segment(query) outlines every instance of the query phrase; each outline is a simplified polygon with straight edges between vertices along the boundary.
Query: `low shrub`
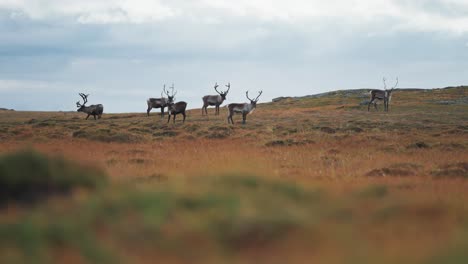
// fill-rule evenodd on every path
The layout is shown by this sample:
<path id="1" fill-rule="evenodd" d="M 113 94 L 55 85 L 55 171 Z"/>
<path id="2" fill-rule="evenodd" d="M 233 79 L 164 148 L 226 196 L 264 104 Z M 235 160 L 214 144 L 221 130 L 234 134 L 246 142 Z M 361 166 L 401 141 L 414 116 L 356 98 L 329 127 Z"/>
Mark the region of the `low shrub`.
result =
<path id="1" fill-rule="evenodd" d="M 428 144 L 424 142 L 420 141 L 416 142 L 407 146 L 408 149 L 427 149 L 432 147 Z"/>
<path id="2" fill-rule="evenodd" d="M 74 188 L 96 188 L 102 185 L 106 180 L 104 173 L 97 169 L 86 168 L 70 162 L 59 157 L 52 158 L 39 153 L 33 150 L 23 150 L 15 153 L 5 155 L 0 158 L 0 203 L 11 201 L 20 201 L 33 202 L 40 198 L 46 197 L 50 195 L 67 193 Z"/>
<path id="3" fill-rule="evenodd" d="M 441 166 L 437 169 L 432 171 L 431 173 L 434 177 L 439 178 L 443 178 L 447 177 L 452 178 L 468 178 L 468 162 L 458 162 L 460 163 L 448 164 Z"/>

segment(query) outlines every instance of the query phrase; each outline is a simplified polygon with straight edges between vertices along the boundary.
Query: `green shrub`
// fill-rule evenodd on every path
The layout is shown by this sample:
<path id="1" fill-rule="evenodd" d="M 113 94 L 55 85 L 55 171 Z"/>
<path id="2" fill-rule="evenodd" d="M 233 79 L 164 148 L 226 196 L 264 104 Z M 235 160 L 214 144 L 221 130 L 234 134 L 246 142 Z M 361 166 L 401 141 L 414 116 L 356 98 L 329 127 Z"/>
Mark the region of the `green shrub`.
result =
<path id="1" fill-rule="evenodd" d="M 87 169 L 67 161 L 62 158 L 51 158 L 32 150 L 23 150 L 15 153 L 5 155 L 0 158 L 0 203 L 8 201 L 33 201 L 41 197 L 45 197 L 49 195 L 65 193 L 76 187 L 91 188 L 95 188 L 101 185 L 105 182 L 105 178 L 104 173 L 96 169 Z"/>

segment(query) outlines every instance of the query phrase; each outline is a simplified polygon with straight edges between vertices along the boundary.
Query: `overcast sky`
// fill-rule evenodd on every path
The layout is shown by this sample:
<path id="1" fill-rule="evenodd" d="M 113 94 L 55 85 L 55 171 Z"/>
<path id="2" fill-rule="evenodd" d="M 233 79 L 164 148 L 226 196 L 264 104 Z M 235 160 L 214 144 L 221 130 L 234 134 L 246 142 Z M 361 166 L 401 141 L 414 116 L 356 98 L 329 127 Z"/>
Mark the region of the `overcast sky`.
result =
<path id="1" fill-rule="evenodd" d="M 147 97 L 159 97 L 164 83 L 173 84 L 178 91 L 177 100 L 187 101 L 190 108 L 201 108 L 203 95 L 214 94 L 213 85 L 231 83 L 231 90 L 227 102 L 244 102 L 246 89 L 253 93 L 263 89 L 262 102 L 281 96 L 298 96 L 340 89 L 381 88 L 383 75 L 391 82 L 399 76 L 400 87 L 432 88 L 468 84 L 468 0 L 462 0 L 239 0 L 0 0 L 0 106 L 20 110 L 75 110 L 79 92 L 90 93 L 89 103 L 103 103 L 107 112 L 145 112 Z"/>

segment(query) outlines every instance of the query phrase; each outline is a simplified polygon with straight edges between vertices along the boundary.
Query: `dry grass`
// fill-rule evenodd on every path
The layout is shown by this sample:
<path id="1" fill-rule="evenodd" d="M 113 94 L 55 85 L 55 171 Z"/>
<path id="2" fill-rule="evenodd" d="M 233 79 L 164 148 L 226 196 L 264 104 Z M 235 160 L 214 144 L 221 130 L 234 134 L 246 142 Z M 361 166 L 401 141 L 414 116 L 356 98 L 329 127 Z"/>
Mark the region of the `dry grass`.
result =
<path id="1" fill-rule="evenodd" d="M 161 182 L 177 182 L 227 174 L 254 175 L 271 180 L 283 180 L 299 184 L 305 188 L 322 188 L 330 197 L 331 215 L 336 214 L 336 219 L 327 224 L 325 220 L 315 227 L 311 236 L 301 236 L 301 230 L 290 230 L 288 236 L 264 246 L 254 245 L 244 248 L 241 255 L 232 255 L 233 263 L 248 263 L 251 258 L 258 258 L 258 263 L 277 263 L 279 256 L 288 257 L 292 262 L 303 263 L 303 259 L 316 259 L 323 263 L 349 263 L 346 257 L 353 256 L 351 263 L 420 263 L 458 246 L 459 233 L 467 230 L 468 203 L 466 165 L 468 161 L 468 106 L 464 104 L 440 104 L 436 102 L 468 97 L 468 87 L 428 91 L 396 91 L 388 113 L 367 111 L 367 106 L 358 106 L 364 97 L 363 93 L 338 93 L 322 98 L 292 99 L 261 105 L 247 120 L 247 125 L 242 126 L 238 116 L 234 126 L 226 124 L 226 109 L 222 107 L 220 116 L 202 117 L 199 109 L 189 111 L 186 123 L 166 124 L 166 120 L 154 114 L 148 118 L 145 113 L 119 114 L 107 114 L 100 120 L 83 120 L 85 116 L 75 113 L 0 112 L 0 148 L 2 152 L 9 152 L 29 146 L 46 153 L 62 155 L 79 163 L 96 165 L 106 170 L 111 179 L 118 183 L 132 181 L 158 187 Z M 135 261 L 149 261 L 156 254 L 141 249 Z M 219 255 L 201 257 L 202 262 L 219 262 Z M 163 250 L 168 261 L 185 261 L 178 258 Z M 353 236 L 360 240 L 354 247 Z"/>
<path id="2" fill-rule="evenodd" d="M 466 161 L 468 124 L 467 105 L 447 106 L 427 103 L 436 95 L 444 100 L 467 94 L 467 88 L 429 92 L 395 92 L 391 113 L 367 112 L 364 106 L 356 108 L 360 98 L 346 97 L 346 105 L 338 104 L 344 100 L 339 96 L 259 105 L 258 110 L 248 118 L 247 125 L 227 125 L 225 110 L 218 116 L 201 117 L 199 109 L 189 111 L 187 123 L 167 124 L 155 114 L 148 118 L 143 114 L 108 114 L 98 121 L 86 120 L 78 113 L 3 112 L 0 116 L 1 146 L 3 151 L 9 151 L 31 145 L 48 153 L 58 153 L 83 162 L 97 163 L 106 169 L 112 177 L 140 177 L 158 173 L 166 175 L 197 175 L 207 173 L 247 171 L 268 176 L 309 181 L 323 180 L 368 181 L 366 174 L 373 170 L 391 167 L 395 164 L 410 163 L 421 168 L 412 172 L 413 176 L 429 176 L 430 172 L 440 167 Z"/>

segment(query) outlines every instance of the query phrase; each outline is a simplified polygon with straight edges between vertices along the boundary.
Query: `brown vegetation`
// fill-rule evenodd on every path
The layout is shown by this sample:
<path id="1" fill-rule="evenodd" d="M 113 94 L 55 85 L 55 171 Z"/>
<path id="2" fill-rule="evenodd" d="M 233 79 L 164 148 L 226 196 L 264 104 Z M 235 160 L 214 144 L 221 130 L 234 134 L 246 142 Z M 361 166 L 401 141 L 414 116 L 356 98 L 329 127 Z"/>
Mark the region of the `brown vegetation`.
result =
<path id="1" fill-rule="evenodd" d="M 468 227 L 463 219 L 468 219 L 467 169 L 468 157 L 468 105 L 436 103 L 467 97 L 468 87 L 427 91 L 395 91 L 390 106 L 390 112 L 367 112 L 366 106 L 360 105 L 362 94 L 337 92 L 320 98 L 288 99 L 266 104 L 259 104 L 246 125 L 227 125 L 227 111 L 222 107 L 220 117 L 203 118 L 199 109 L 187 111 L 186 124 L 165 125 L 166 120 L 155 116 L 147 117 L 146 113 L 124 114 L 104 114 L 101 120 L 85 120 L 77 113 L 1 112 L 0 117 L 0 150 L 5 153 L 29 146 L 46 153 L 63 156 L 82 164 L 91 164 L 103 168 L 115 184 L 131 182 L 143 187 L 160 188 L 162 183 L 175 183 L 183 185 L 184 192 L 202 194 L 205 186 L 191 182 L 226 174 L 253 175 L 270 180 L 278 180 L 296 184 L 307 190 L 318 188 L 328 195 L 326 202 L 304 200 L 308 207 L 319 203 L 316 222 L 304 225 L 293 222 L 313 218 L 291 204 L 285 204 L 295 220 L 290 223 L 272 212 L 284 210 L 281 199 L 274 205 L 259 203 L 242 209 L 242 219 L 236 225 L 221 217 L 230 211 L 210 211 L 210 219 L 228 233 L 220 239 L 231 251 L 226 254 L 236 263 L 248 263 L 248 259 L 257 259 L 256 263 L 284 263 L 285 257 L 292 263 L 301 263 L 305 259 L 315 259 L 324 263 L 420 263 L 449 254 L 468 241 L 459 239 L 459 232 L 467 231 Z M 178 226 L 187 226 L 185 218 L 174 217 L 174 222 L 161 231 L 168 236 L 181 235 L 180 248 L 187 249 L 189 245 L 199 245 L 202 253 L 207 249 L 218 252 L 212 256 L 190 251 L 182 257 L 163 246 L 154 251 L 141 240 L 138 249 L 127 248 L 130 261 L 149 262 L 160 256 L 168 262 L 187 262 L 193 256 L 202 263 L 219 263 L 222 250 L 213 249 L 208 239 L 199 232 L 180 234 Z M 199 205 L 189 199 L 181 202 L 185 210 L 199 210 Z M 256 206 L 264 207 L 265 219 L 255 213 Z M 130 224 L 135 221 L 130 210 L 125 217 Z M 249 225 L 243 226 L 250 213 L 255 216 Z M 127 247 L 115 241 L 113 247 Z M 108 230 L 103 229 L 103 239 L 106 240 Z M 301 227 L 308 230 L 304 237 Z M 128 233 L 121 236 L 139 236 Z M 139 253 L 132 256 L 132 250 Z M 353 261 L 346 261 L 350 255 Z"/>

